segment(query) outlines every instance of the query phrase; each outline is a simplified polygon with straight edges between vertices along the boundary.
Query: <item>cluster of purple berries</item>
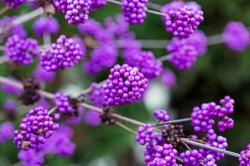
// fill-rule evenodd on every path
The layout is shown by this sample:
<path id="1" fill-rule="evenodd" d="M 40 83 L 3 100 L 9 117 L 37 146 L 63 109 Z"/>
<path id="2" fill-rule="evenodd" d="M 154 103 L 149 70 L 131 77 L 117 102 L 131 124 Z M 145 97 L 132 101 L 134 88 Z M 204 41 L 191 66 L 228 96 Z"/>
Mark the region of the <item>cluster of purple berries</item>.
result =
<path id="1" fill-rule="evenodd" d="M 33 61 L 33 57 L 39 55 L 39 46 L 37 41 L 33 39 L 29 38 L 25 39 L 17 35 L 12 35 L 14 36 L 9 37 L 5 45 L 5 47 L 4 51 L 5 55 L 15 62 L 17 62 L 24 65 L 28 65 L 32 63 Z"/>
<path id="2" fill-rule="evenodd" d="M 197 49 L 192 45 L 186 43 L 185 40 L 181 40 L 177 38 L 173 38 L 167 47 L 167 50 L 169 54 L 168 59 L 168 61 L 178 68 L 182 70 L 186 70 L 190 69 L 197 59 L 198 53 Z"/>
<path id="3" fill-rule="evenodd" d="M 235 21 L 231 21 L 226 25 L 223 33 L 222 36 L 224 43 L 231 49 L 235 51 L 243 51 L 245 50 L 248 45 L 249 47 L 250 41 L 250 33 L 247 28 L 243 23 Z"/>
<path id="4" fill-rule="evenodd" d="M 59 128 L 58 124 L 53 122 L 53 118 L 51 118 L 48 114 L 48 110 L 45 109 L 41 107 L 37 107 L 33 109 L 32 109 L 27 113 L 26 117 L 22 119 L 22 121 L 20 125 L 20 131 L 16 130 L 15 133 L 14 142 L 18 147 L 19 149 L 26 150 L 32 149 L 36 148 L 39 144 L 44 144 L 46 140 L 47 139 L 51 137 L 55 130 Z"/>
<path id="5" fill-rule="evenodd" d="M 56 43 L 54 43 L 52 44 L 50 49 L 49 52 L 42 52 L 40 58 L 40 62 L 42 67 L 47 71 L 56 71 L 60 69 L 62 69 L 69 68 L 74 66 L 79 62 L 83 55 L 83 52 L 79 44 L 80 43 L 75 42 L 74 39 L 68 38 L 66 36 L 62 35 L 57 39 Z"/>
<path id="6" fill-rule="evenodd" d="M 232 114 L 234 110 L 234 100 L 229 97 L 230 96 L 225 96 L 224 98 L 220 100 L 220 105 L 217 105 L 213 102 L 202 104 L 201 107 L 194 107 L 193 110 L 191 117 L 192 117 L 192 125 L 194 130 L 198 132 L 207 132 L 211 129 L 213 129 L 213 124 L 214 126 L 215 122 L 214 118 L 218 118 L 219 120 L 217 124 L 219 131 L 223 132 L 224 131 L 233 127 L 234 122 L 233 119 L 228 117 L 228 115 Z"/>
<path id="7" fill-rule="evenodd" d="M 198 27 L 204 19 L 202 10 L 199 8 L 196 7 L 198 6 L 191 3 L 186 3 L 178 1 L 174 1 L 164 6 L 161 10 L 165 15 L 163 18 L 166 28 L 167 31 L 173 33 L 174 36 L 180 38 L 186 38 L 190 36 Z"/>
<path id="8" fill-rule="evenodd" d="M 64 93 L 59 92 L 55 94 L 54 100 L 57 107 L 57 109 L 60 113 L 64 114 L 66 113 L 70 113 L 74 111 L 73 107 L 71 105 L 69 97 L 64 94 Z"/>
<path id="9" fill-rule="evenodd" d="M 143 74 L 139 72 L 137 68 L 135 68 L 131 67 L 126 64 L 122 65 L 115 65 L 110 71 L 109 77 L 103 86 L 104 90 L 104 95 L 105 103 L 110 106 L 115 106 L 127 104 L 131 104 L 137 100 L 141 99 L 147 87 L 148 81 L 144 76 Z"/>
<path id="10" fill-rule="evenodd" d="M 243 150 L 240 152 L 240 156 L 239 160 L 240 164 L 238 165 L 243 166 L 249 166 L 250 164 L 250 144 L 248 144 L 247 147 L 247 149 Z"/>
<path id="11" fill-rule="evenodd" d="M 54 0 L 53 2 L 58 11 L 63 12 L 61 13 L 65 14 L 65 18 L 68 22 L 70 24 L 78 24 L 83 23 L 88 19 L 92 1 L 90 0 Z"/>
<path id="12" fill-rule="evenodd" d="M 162 109 L 158 109 L 160 110 L 155 110 L 154 113 L 155 119 L 156 117 L 159 121 L 168 122 L 170 119 L 170 117 L 167 111 Z"/>
<path id="13" fill-rule="evenodd" d="M 144 154 L 144 159 L 147 164 L 147 166 L 178 166 L 176 159 L 177 155 L 177 150 L 173 148 L 174 147 L 170 144 L 165 144 L 161 145 L 155 144 L 149 144 L 146 146 L 146 150 Z"/>
<path id="14" fill-rule="evenodd" d="M 146 16 L 147 4 L 148 0 L 122 0 L 122 6 L 123 16 L 124 16 L 126 21 L 131 24 L 143 24 Z"/>
<path id="15" fill-rule="evenodd" d="M 147 143 L 151 142 L 151 140 L 155 137 L 152 125 L 150 124 L 145 124 L 145 126 L 141 126 L 137 129 L 137 133 L 135 138 L 137 142 L 141 145 L 145 145 Z"/>
<path id="16" fill-rule="evenodd" d="M 110 42 L 106 43 L 104 43 L 100 45 L 99 45 L 93 50 L 91 54 L 91 58 L 85 63 L 84 68 L 86 72 L 92 74 L 96 74 L 103 70 L 113 66 L 115 65 L 117 58 L 117 51 L 114 43 Z"/>
<path id="17" fill-rule="evenodd" d="M 57 20 L 53 17 L 41 17 L 37 19 L 36 19 L 34 23 L 33 24 L 33 31 L 34 31 L 36 35 L 41 36 L 48 34 L 54 34 L 58 32 L 59 30 L 59 24 Z"/>

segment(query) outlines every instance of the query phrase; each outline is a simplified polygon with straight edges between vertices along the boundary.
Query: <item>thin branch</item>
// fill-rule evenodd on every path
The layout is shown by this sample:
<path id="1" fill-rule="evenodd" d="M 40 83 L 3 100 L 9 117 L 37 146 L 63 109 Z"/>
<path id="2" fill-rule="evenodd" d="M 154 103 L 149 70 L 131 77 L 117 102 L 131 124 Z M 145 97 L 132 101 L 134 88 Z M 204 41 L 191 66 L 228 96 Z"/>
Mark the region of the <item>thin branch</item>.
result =
<path id="1" fill-rule="evenodd" d="M 115 122 L 115 126 L 116 125 L 128 132 L 134 135 L 136 135 L 136 132 L 123 124 L 119 122 Z"/>
<path id="2" fill-rule="evenodd" d="M 180 140 L 185 143 L 195 146 L 196 146 L 207 149 L 215 151 L 221 153 L 223 153 L 230 156 L 239 158 L 240 156 L 240 154 L 233 152 L 218 148 L 208 145 L 204 144 L 194 141 L 191 140 L 186 138 L 181 138 Z"/>
<path id="3" fill-rule="evenodd" d="M 7 6 L 3 7 L 0 11 L 0 16 L 5 14 L 10 8 L 11 10 L 11 7 Z"/>
<path id="4" fill-rule="evenodd" d="M 79 96 L 78 97 L 82 95 L 84 95 L 91 92 L 92 91 L 92 87 L 91 86 L 81 92 Z M 99 87 L 103 85 L 104 84 L 106 80 L 102 80 L 104 81 L 99 82 L 97 86 Z"/>
<path id="5" fill-rule="evenodd" d="M 54 113 L 57 109 L 57 107 L 54 107 L 49 110 L 48 115 L 50 115 Z"/>
<path id="6" fill-rule="evenodd" d="M 165 55 L 158 58 L 158 60 L 164 62 L 162 61 L 167 61 L 169 58 L 170 54 L 166 55 Z"/>
<path id="7" fill-rule="evenodd" d="M 162 6 L 156 3 L 152 2 L 148 2 L 147 5 L 148 7 L 155 10 L 159 10 L 160 11 L 162 7 Z"/>
<path id="8" fill-rule="evenodd" d="M 0 30 L 0 34 L 5 32 L 9 30 L 11 28 L 15 26 L 23 23 L 28 21 L 41 15 L 46 11 L 42 8 L 44 7 L 39 7 L 41 8 L 38 8 L 31 12 L 18 17 L 12 21 L 9 25 L 5 27 L 1 27 Z"/>
<path id="9" fill-rule="evenodd" d="M 192 120 L 192 118 L 182 118 L 184 119 L 171 120 L 167 122 L 158 123 L 160 122 L 158 122 L 153 125 L 154 126 L 161 126 L 166 124 L 170 124 L 179 123 L 188 122 Z"/>
<path id="10" fill-rule="evenodd" d="M 45 33 L 43 36 L 43 43 L 44 45 L 43 46 L 46 51 L 49 50 L 51 43 L 51 35 L 49 33 Z"/>

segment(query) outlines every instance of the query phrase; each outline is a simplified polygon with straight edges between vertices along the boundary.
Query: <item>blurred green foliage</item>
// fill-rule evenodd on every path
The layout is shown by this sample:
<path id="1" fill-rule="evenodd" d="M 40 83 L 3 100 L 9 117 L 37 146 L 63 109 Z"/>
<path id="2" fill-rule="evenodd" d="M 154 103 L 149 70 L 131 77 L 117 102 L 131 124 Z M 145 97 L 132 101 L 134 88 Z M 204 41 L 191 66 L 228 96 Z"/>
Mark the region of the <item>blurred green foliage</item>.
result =
<path id="1" fill-rule="evenodd" d="M 250 139 L 250 67 L 250 48 L 242 53 L 236 53 L 231 51 L 223 44 L 209 46 L 206 54 L 198 59 L 198 61 L 191 70 L 184 72 L 173 69 L 178 77 L 178 84 L 171 92 L 171 107 L 178 111 L 178 117 L 189 117 L 192 107 L 198 105 L 203 102 L 213 101 L 217 101 L 225 95 L 231 95 L 236 101 L 236 107 L 234 116 L 235 122 L 235 127 L 224 134 L 228 138 L 229 144 L 229 148 L 237 152 L 244 148 Z M 69 158 L 64 158 L 53 156 L 47 156 L 47 164 L 65 166 L 71 163 L 77 163 L 80 165 L 84 165 L 96 158 L 107 155 L 111 155 L 117 160 L 129 152 L 134 145 L 133 137 L 122 130 L 114 126 L 87 127 L 84 123 L 75 127 L 74 141 L 77 145 L 76 154 Z M 208 36 L 221 33 L 226 23 L 231 20 L 238 20 L 250 26 L 250 0 L 236 0 L 232 1 L 224 0 L 214 1 L 198 0 L 197 2 L 202 5 L 205 15 L 205 20 L 200 29 L 204 31 Z M 135 32 L 138 39 L 169 39 L 172 37 L 165 31 L 164 26 L 159 16 L 148 14 L 144 25 L 131 26 L 131 30 Z M 89 76 L 83 73 L 80 64 L 78 67 L 65 73 L 61 72 L 58 77 L 56 86 L 51 85 L 46 88 L 52 91 L 66 83 L 74 83 L 82 88 L 87 87 L 92 80 L 100 81 L 107 77 L 107 72 L 103 72 L 97 76 Z M 145 107 L 140 103 L 135 104 L 122 107 L 117 110 L 120 113 L 141 120 L 146 120 L 150 117 Z M 14 163 L 18 162 L 17 157 L 17 149 L 10 141 L 9 143 L 0 146 L 0 161 Z M 108 16 L 114 16 L 120 13 L 121 9 L 117 6 L 109 3 L 107 6 L 91 14 L 92 18 L 102 21 Z M 22 78 L 29 75 L 31 70 L 35 66 L 23 67 L 16 71 L 11 71 L 4 65 L 0 65 L 0 74 L 4 76 L 14 75 L 18 78 Z M 68 25 L 61 14 L 55 14 L 60 22 L 61 29 L 61 33 L 72 36 L 78 34 L 76 26 Z M 33 10 L 25 6 L 23 6 L 15 10 L 11 10 L 7 15 L 20 15 Z M 236 159 L 227 157 L 222 161 L 221 165 L 236 165 Z M 32 31 L 32 21 L 25 23 L 25 28 L 28 32 L 30 36 L 35 37 Z M 167 54 L 164 49 L 153 50 L 158 57 Z M 0 91 L 0 104 L 9 96 Z M 69 76 L 69 73 L 75 73 L 78 77 L 71 79 L 64 80 L 63 78 Z M 164 5 L 167 1 L 154 0 L 153 2 Z M 166 63 L 166 67 L 173 68 Z M 0 8 L 4 8 L 1 3 Z M 53 40 L 57 39 L 54 36 Z"/>

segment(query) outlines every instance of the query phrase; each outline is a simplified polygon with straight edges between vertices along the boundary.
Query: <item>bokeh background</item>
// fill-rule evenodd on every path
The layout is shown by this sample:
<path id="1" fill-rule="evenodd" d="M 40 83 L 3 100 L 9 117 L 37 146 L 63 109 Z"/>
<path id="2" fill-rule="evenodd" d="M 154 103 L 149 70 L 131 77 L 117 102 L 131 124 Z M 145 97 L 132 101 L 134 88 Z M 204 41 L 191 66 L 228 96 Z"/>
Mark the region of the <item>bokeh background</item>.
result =
<path id="1" fill-rule="evenodd" d="M 165 108 L 170 111 L 173 119 L 189 117 L 193 106 L 199 105 L 203 102 L 214 101 L 216 102 L 225 95 L 229 95 L 236 100 L 235 114 L 232 116 L 235 120 L 235 127 L 222 134 L 228 138 L 229 145 L 229 149 L 238 152 L 246 146 L 250 141 L 250 48 L 240 54 L 232 51 L 222 44 L 209 46 L 205 55 L 199 58 L 197 63 L 188 71 L 179 71 L 166 63 L 165 66 L 173 69 L 177 76 L 177 85 L 172 89 L 167 89 L 161 85 L 160 80 L 156 80 L 151 83 L 151 87 L 145 98 L 145 103 L 137 103 L 117 108 L 117 112 L 142 121 L 152 121 L 152 110 L 155 108 Z M 75 165 L 98 166 L 138 166 L 145 165 L 142 160 L 143 158 L 143 149 L 135 144 L 133 136 L 114 126 L 103 125 L 96 127 L 90 127 L 83 123 L 74 127 L 74 141 L 77 146 L 75 153 L 72 157 L 65 158 L 53 156 L 46 157 L 46 165 L 61 166 Z M 208 36 L 221 33 L 226 23 L 232 20 L 242 21 L 245 25 L 250 26 L 250 0 L 235 0 L 231 1 L 225 0 L 211 1 L 199 0 L 197 1 L 202 7 L 205 14 L 205 20 L 200 29 L 204 31 Z M 82 66 L 80 63 L 76 68 L 58 73 L 55 83 L 46 86 L 47 90 L 54 92 L 58 90 L 65 90 L 75 94 L 81 89 L 87 88 L 92 81 L 101 81 L 107 77 L 107 70 L 95 76 L 86 75 L 82 70 Z M 130 29 L 135 32 L 138 39 L 171 39 L 171 36 L 166 32 L 161 18 L 152 14 L 148 14 L 144 25 L 130 26 Z M 17 155 L 18 151 L 15 145 L 10 141 L 0 145 L 0 165 L 13 165 L 18 162 Z M 109 3 L 107 6 L 91 14 L 92 18 L 102 21 L 108 16 L 114 16 L 122 12 L 120 7 Z M 27 67 L 22 67 L 17 70 L 11 70 L 5 65 L 0 65 L 0 72 L 1 76 L 15 75 L 19 79 L 30 75 L 35 64 Z M 60 21 L 61 33 L 71 36 L 79 34 L 75 25 L 68 25 L 61 14 L 56 14 L 56 18 Z M 24 5 L 16 10 L 11 10 L 7 15 L 20 15 L 33 10 Z M 228 156 L 220 161 L 219 165 L 225 165 L 230 166 L 237 165 L 237 159 Z M 32 31 L 32 20 L 24 24 L 24 26 L 30 36 L 35 37 Z M 0 91 L 0 105 L 8 98 L 15 98 Z M 165 49 L 152 49 L 158 57 L 166 54 Z M 21 114 L 27 111 L 28 107 L 20 106 L 19 110 Z M 154 0 L 151 1 L 162 5 L 170 1 Z M 185 122 L 185 127 L 189 130 L 191 125 Z M 2 2 L 0 8 L 4 8 Z M 56 36 L 51 40 L 55 41 Z M 20 123 L 21 115 L 18 120 Z M 42 39 L 38 40 L 42 43 Z"/>

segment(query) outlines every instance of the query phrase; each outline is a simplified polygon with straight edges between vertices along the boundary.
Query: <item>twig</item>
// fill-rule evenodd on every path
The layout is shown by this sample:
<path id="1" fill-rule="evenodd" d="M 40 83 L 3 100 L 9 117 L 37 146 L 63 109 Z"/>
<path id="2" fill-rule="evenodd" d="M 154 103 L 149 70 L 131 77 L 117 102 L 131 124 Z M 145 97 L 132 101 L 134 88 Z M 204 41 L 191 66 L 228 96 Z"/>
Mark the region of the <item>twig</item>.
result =
<path id="1" fill-rule="evenodd" d="M 45 12 L 43 8 L 41 7 L 39 8 L 38 8 L 35 10 L 29 13 L 23 15 L 19 17 L 18 17 L 14 20 L 7 26 L 5 27 L 1 27 L 0 30 L 0 34 L 5 32 L 9 30 L 11 28 L 15 26 L 23 23 L 32 19 L 41 15 Z"/>
<path id="2" fill-rule="evenodd" d="M 57 109 L 57 107 L 54 107 L 49 110 L 48 115 L 50 115 L 54 113 Z"/>
<path id="3" fill-rule="evenodd" d="M 119 122 L 115 122 L 115 124 L 126 131 L 129 131 L 127 132 L 134 134 L 132 135 L 136 135 L 136 132 L 123 124 Z"/>
<path id="4" fill-rule="evenodd" d="M 10 8 L 11 10 L 11 7 L 7 6 L 6 6 L 0 10 L 0 15 L 2 15 L 6 13 Z"/>
<path id="5" fill-rule="evenodd" d="M 45 33 L 43 36 L 43 42 L 44 46 L 43 46 L 46 51 L 49 50 L 51 43 L 51 35 L 49 33 Z"/>
<path id="6" fill-rule="evenodd" d="M 157 10 L 161 10 L 162 6 L 156 3 L 152 2 L 148 2 L 147 6 L 152 9 Z"/>
<path id="7" fill-rule="evenodd" d="M 161 57 L 157 59 L 160 61 L 165 61 L 169 59 L 170 54 L 162 56 Z"/>
<path id="8" fill-rule="evenodd" d="M 195 146 L 196 146 L 207 149 L 215 151 L 221 153 L 223 153 L 230 156 L 239 158 L 240 156 L 240 154 L 233 152 L 218 148 L 204 144 L 196 142 L 197 141 L 193 141 L 189 139 L 185 138 L 180 138 L 181 141 L 188 144 Z"/>
<path id="9" fill-rule="evenodd" d="M 179 123 L 188 122 L 192 120 L 192 118 L 184 118 L 182 119 L 173 120 L 166 122 L 159 123 L 158 121 L 156 124 L 152 125 L 154 126 L 161 126 L 166 124 L 170 124 Z"/>

